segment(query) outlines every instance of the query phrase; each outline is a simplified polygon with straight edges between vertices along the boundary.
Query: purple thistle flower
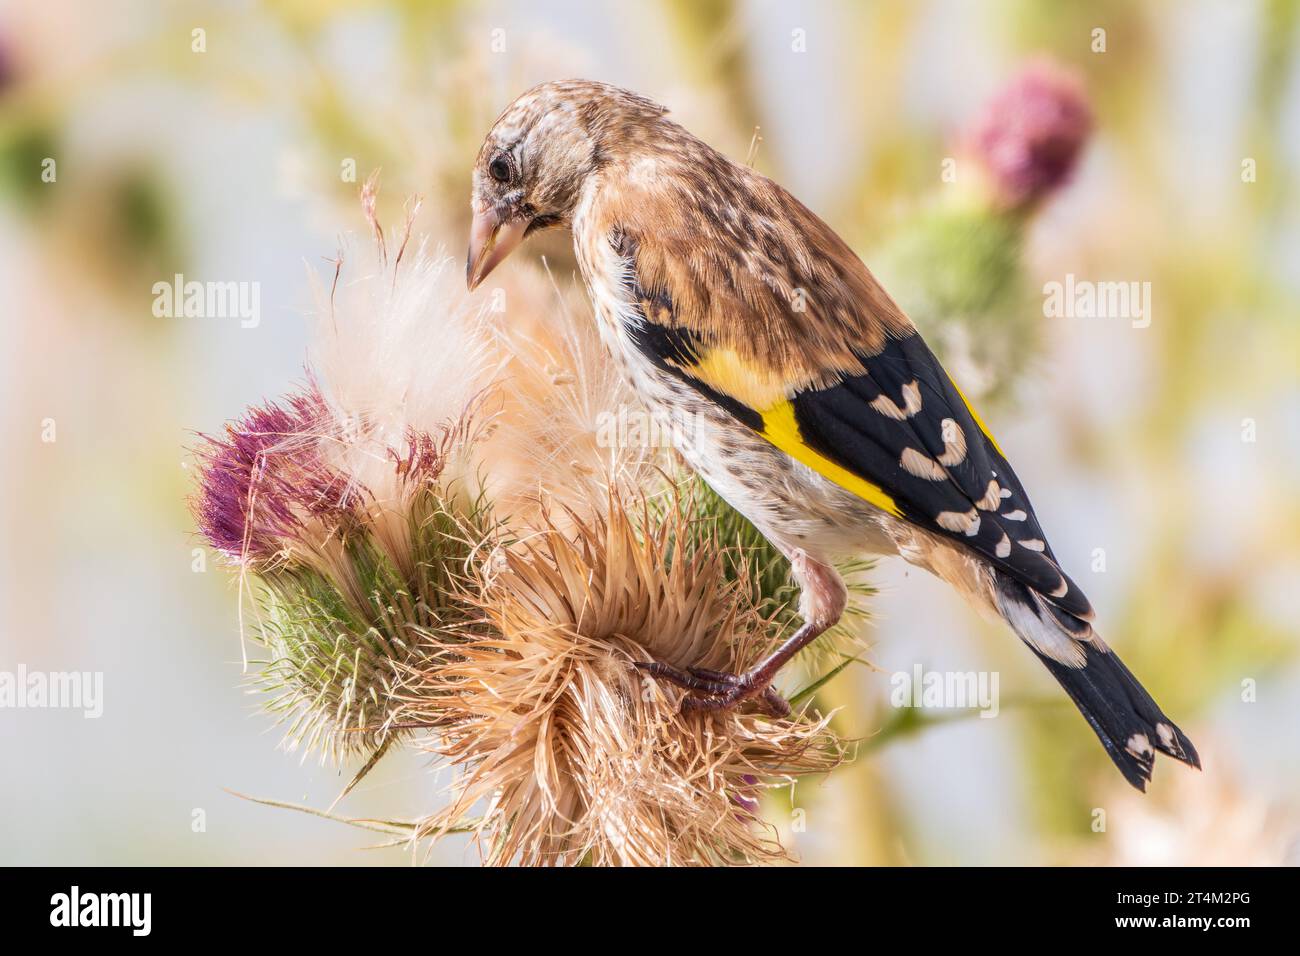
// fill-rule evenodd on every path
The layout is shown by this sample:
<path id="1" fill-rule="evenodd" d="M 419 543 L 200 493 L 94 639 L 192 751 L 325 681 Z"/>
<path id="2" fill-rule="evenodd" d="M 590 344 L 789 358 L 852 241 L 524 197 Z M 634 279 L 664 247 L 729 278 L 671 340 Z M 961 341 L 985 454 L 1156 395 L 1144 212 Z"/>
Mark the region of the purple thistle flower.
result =
<path id="1" fill-rule="evenodd" d="M 992 98 L 965 137 L 975 157 L 984 166 L 1001 206 L 1018 208 L 1035 204 L 1067 181 L 1092 130 L 1092 113 L 1082 84 L 1074 74 L 1048 60 L 1033 61 Z"/>
<path id="2" fill-rule="evenodd" d="M 751 774 L 742 774 L 741 779 L 744 789 L 737 789 L 732 791 L 731 798 L 734 803 L 742 808 L 749 816 L 757 818 L 759 814 L 760 804 L 757 798 L 753 795 L 758 786 L 758 778 Z"/>
<path id="3" fill-rule="evenodd" d="M 247 411 L 242 419 L 227 425 L 224 437 L 200 436 L 206 444 L 195 452 L 200 459 L 199 486 L 190 503 L 199 531 L 215 549 L 234 560 L 270 563 L 295 542 L 305 542 L 309 525 L 330 534 L 353 515 L 360 498 L 345 477 L 329 466 L 321 454 L 320 441 L 335 431 L 333 419 L 314 381 L 303 392 Z"/>

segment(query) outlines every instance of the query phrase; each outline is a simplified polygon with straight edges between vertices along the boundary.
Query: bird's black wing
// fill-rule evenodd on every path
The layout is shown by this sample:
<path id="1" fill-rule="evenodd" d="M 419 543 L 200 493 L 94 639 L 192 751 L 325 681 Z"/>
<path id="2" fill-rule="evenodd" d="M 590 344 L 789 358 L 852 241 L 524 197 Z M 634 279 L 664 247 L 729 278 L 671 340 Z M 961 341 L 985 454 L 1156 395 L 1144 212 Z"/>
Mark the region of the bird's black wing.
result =
<path id="1" fill-rule="evenodd" d="M 797 391 L 789 398 L 800 443 L 883 489 L 907 520 L 959 542 L 1069 614 L 1088 620 L 1093 610 L 1081 590 L 1060 570 L 1026 493 L 1005 455 L 920 336 L 914 333 L 906 338 L 889 338 L 879 354 L 860 357 L 865 371 L 829 387 Z"/>
<path id="2" fill-rule="evenodd" d="M 755 406 L 753 381 L 771 378 L 771 369 L 746 369 L 730 351 L 722 362 L 718 345 L 671 324 L 671 298 L 661 290 L 652 296 L 640 293 L 641 321 L 632 333 L 641 351 L 796 459 L 882 509 L 972 550 L 999 570 L 1039 593 L 1049 604 L 1075 618 L 1091 619 L 1092 608 L 1081 590 L 1060 570 L 1024 489 L 1004 455 L 918 333 L 886 339 L 878 353 L 858 355 L 863 371 L 823 387 L 792 388 Z M 1074 631 L 1080 626 L 1067 618 L 1061 622 Z"/>

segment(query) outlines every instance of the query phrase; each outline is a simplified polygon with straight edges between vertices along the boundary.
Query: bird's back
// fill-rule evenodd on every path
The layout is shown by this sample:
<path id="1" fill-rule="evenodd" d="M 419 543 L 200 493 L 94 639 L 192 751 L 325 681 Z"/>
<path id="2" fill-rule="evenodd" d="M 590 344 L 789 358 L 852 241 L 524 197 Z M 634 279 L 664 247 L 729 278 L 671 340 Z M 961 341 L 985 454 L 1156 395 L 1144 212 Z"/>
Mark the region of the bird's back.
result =
<path id="1" fill-rule="evenodd" d="M 1060 570 L 1013 468 L 916 330 L 859 258 L 832 229 L 777 183 L 725 157 L 664 117 L 654 119 L 661 135 L 637 137 L 638 148 L 621 150 L 603 167 L 575 233 L 589 284 L 606 303 L 603 313 L 622 317 L 605 323 L 632 365 L 642 356 L 699 391 L 786 454 L 891 515 L 981 556 L 1077 618 L 1092 616 L 1086 597 Z"/>
<path id="2" fill-rule="evenodd" d="M 594 192 L 589 224 L 602 234 L 617 236 L 625 252 L 636 257 L 638 279 L 644 289 L 672 289 L 676 294 L 675 324 L 702 333 L 760 365 L 779 369 L 792 380 L 821 381 L 832 371 L 857 369 L 856 352 L 878 350 L 885 333 L 909 334 L 914 327 L 861 260 L 828 224 L 779 184 L 744 165 L 732 161 L 666 117 L 653 120 L 657 132 L 602 165 Z"/>

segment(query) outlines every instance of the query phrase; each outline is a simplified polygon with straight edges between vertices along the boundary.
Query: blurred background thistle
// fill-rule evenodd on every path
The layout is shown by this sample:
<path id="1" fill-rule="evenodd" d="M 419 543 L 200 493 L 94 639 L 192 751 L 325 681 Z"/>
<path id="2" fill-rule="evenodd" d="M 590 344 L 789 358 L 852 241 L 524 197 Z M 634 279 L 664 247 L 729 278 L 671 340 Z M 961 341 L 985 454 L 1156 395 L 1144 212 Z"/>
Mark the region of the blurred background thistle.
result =
<path id="1" fill-rule="evenodd" d="M 406 195 L 426 195 L 412 230 L 462 246 L 467 168 L 499 107 L 533 81 L 582 74 L 638 89 L 668 104 L 689 129 L 784 183 L 847 238 L 915 317 L 963 386 L 982 393 L 999 440 L 1012 447 L 1064 562 L 1083 573 L 1109 639 L 1197 740 L 1213 738 L 1202 786 L 1184 794 L 1172 773 L 1158 777 L 1145 804 L 1124 801 L 1076 715 L 1052 703 L 1022 650 L 919 576 L 882 562 L 863 581 L 882 592 L 851 637 L 791 680 L 794 693 L 865 647 L 871 667 L 849 666 L 814 693 L 836 739 L 860 742 L 855 762 L 755 795 L 784 848 L 807 863 L 1102 863 L 1151 858 L 1148 839 L 1208 849 L 1202 860 L 1257 862 L 1291 838 L 1300 790 L 1300 615 L 1293 583 L 1300 571 L 1300 431 L 1295 370 L 1299 331 L 1300 15 L 1293 0 L 1178 4 L 996 2 L 634 3 L 613 10 L 567 3 L 272 3 L 215 10 L 206 4 L 55 0 L 7 8 L 0 19 L 0 280 L 7 297 L 0 381 L 7 466 L 0 474 L 0 517 L 9 531 L 0 580 L 4 658 L 35 668 L 103 670 L 109 705 L 96 723 L 63 713 L 5 712 L 13 761 L 45 770 L 0 795 L 8 860 L 53 863 L 407 863 L 411 828 L 448 805 L 453 769 L 432 773 L 414 720 L 359 705 L 414 672 L 370 669 L 306 721 L 298 749 L 341 759 L 299 766 L 266 746 L 266 722 L 230 706 L 241 668 L 235 605 L 243 603 L 249 658 L 286 660 L 285 689 L 337 631 L 388 642 L 380 606 L 335 606 L 296 638 L 302 655 L 257 648 L 257 575 L 228 578 L 181 503 L 203 458 L 182 455 L 195 429 L 227 442 L 223 422 L 303 383 L 304 354 L 327 315 L 339 234 L 357 230 L 356 191 L 369 169 L 385 169 L 376 220 L 400 225 L 386 245 L 397 255 Z M 560 445 L 492 430 L 492 414 L 528 415 L 504 396 L 439 482 L 440 541 L 488 494 L 470 539 L 504 521 L 571 533 L 567 511 L 537 499 L 538 474 L 559 464 L 574 487 L 600 490 L 610 454 L 581 429 Z M 587 317 L 564 238 L 503 267 L 504 311 L 489 320 L 512 334 L 511 366 L 535 365 L 569 414 L 592 429 L 616 382 L 575 380 L 554 320 Z M 363 474 L 357 508 L 395 500 L 401 487 L 387 449 L 407 449 L 403 394 L 416 367 L 464 344 L 377 357 L 346 339 L 333 355 L 307 354 L 326 402 L 350 410 L 367 393 L 376 430 L 341 472 Z M 997 721 L 887 707 L 888 674 L 914 667 L 1000 671 L 1007 700 Z M 1041 285 L 1065 276 L 1152 281 L 1153 325 L 1043 317 Z M 153 317 L 149 285 L 179 271 L 191 278 L 261 282 L 262 323 Z M 398 740 L 335 812 L 371 820 L 396 847 L 359 855 L 354 830 L 228 798 L 221 787 L 327 808 L 385 740 Z M 1019 143 L 1080 143 L 1071 174 L 1025 206 L 995 176 Z M 1000 128 L 997 103 L 1058 88 L 1031 78 L 1045 63 L 1082 93 L 1087 112 L 1038 113 L 1063 124 Z M 450 834 L 427 853 L 432 862 L 477 862 L 476 833 Z M 430 391 L 414 391 L 409 406 L 435 442 L 448 420 Z M 727 545 L 744 535 L 690 487 L 681 493 Z M 759 592 L 782 605 L 782 568 L 748 557 Z M 359 591 L 393 594 L 406 583 L 384 559 Z M 392 367 L 392 382 L 347 384 L 347 368 Z M 359 237 L 341 257 L 355 279 L 374 237 Z M 635 469 L 679 475 L 660 449 Z M 351 734 L 328 732 L 342 700 Z M 336 295 L 383 287 L 340 280 Z M 322 288 L 306 297 L 302 258 Z M 194 29 L 206 30 L 206 53 L 192 53 Z M 53 158 L 58 182 L 41 181 L 42 162 Z M 1108 809 L 1108 830 L 1093 829 L 1095 808 Z M 1230 766 L 1238 786 L 1209 787 Z"/>

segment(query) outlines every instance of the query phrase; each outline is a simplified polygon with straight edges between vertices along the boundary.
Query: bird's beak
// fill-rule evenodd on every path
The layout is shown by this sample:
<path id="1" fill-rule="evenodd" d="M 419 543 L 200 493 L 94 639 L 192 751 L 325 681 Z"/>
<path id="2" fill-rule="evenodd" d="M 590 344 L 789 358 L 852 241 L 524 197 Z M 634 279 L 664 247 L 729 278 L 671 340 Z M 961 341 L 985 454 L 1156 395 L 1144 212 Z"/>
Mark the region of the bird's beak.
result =
<path id="1" fill-rule="evenodd" d="M 505 219 L 493 207 L 483 211 L 475 211 L 472 222 L 466 268 L 467 289 L 474 290 L 494 268 L 507 258 L 523 239 L 528 226 L 528 220 L 522 216 Z"/>

